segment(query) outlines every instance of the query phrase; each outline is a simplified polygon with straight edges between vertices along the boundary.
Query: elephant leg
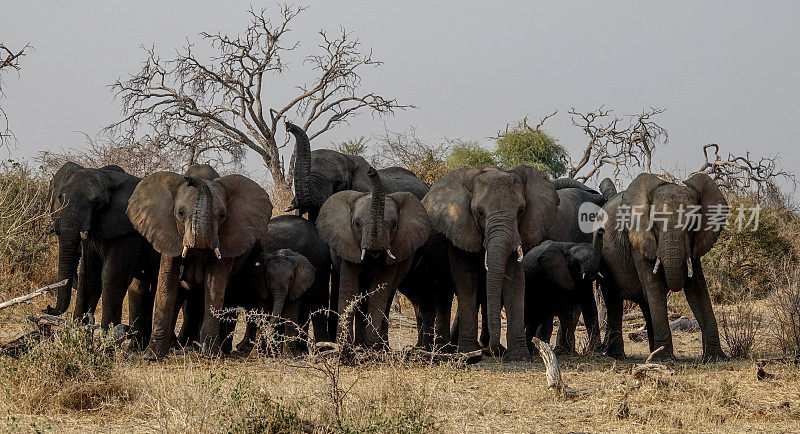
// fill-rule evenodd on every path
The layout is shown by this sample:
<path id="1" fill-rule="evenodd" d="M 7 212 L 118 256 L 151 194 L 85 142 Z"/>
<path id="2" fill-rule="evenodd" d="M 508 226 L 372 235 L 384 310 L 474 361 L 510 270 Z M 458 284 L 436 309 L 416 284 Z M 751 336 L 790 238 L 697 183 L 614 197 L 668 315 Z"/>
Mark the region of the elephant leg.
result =
<path id="1" fill-rule="evenodd" d="M 339 276 L 339 285 L 337 307 L 338 305 L 338 324 L 336 333 L 337 339 L 341 345 L 354 342 L 354 332 L 353 327 L 355 312 L 359 307 L 356 302 L 359 285 L 358 267 L 350 264 L 345 261 L 341 261 Z"/>
<path id="2" fill-rule="evenodd" d="M 235 331 L 237 320 L 237 315 L 233 313 L 231 314 L 226 314 L 221 318 L 220 325 L 220 332 L 221 350 L 223 354 L 230 354 L 232 351 L 233 335 Z"/>
<path id="3" fill-rule="evenodd" d="M 236 352 L 243 354 L 248 354 L 252 351 L 257 337 L 258 331 L 258 327 L 256 323 L 252 321 L 247 321 L 246 327 L 244 335 L 241 341 L 237 344 L 236 348 Z"/>
<path id="4" fill-rule="evenodd" d="M 338 336 L 340 320 L 339 314 L 340 310 L 338 304 L 340 296 L 340 270 L 334 265 L 331 270 L 330 281 L 330 291 L 328 299 L 328 311 L 326 312 L 327 324 L 327 329 L 329 340 L 333 341 L 338 340 Z"/>
<path id="5" fill-rule="evenodd" d="M 653 360 L 662 361 L 674 359 L 672 339 L 671 331 L 669 325 L 667 307 L 667 298 L 668 290 L 666 284 L 662 278 L 652 273 L 652 265 L 646 262 L 641 258 L 634 254 L 634 260 L 643 289 L 645 299 L 650 311 L 650 315 L 653 331 L 653 339 L 651 348 L 657 349 L 663 346 L 665 348 L 654 356 Z"/>
<path id="6" fill-rule="evenodd" d="M 225 258 L 215 262 L 211 271 L 206 273 L 205 286 L 205 306 L 203 320 L 200 333 L 200 340 L 202 352 L 208 354 L 215 355 L 219 353 L 221 343 L 219 337 L 220 319 L 217 315 L 223 309 L 224 305 L 225 292 L 232 268 L 233 264 L 233 258 Z"/>
<path id="7" fill-rule="evenodd" d="M 701 329 L 703 349 L 702 361 L 712 361 L 727 360 L 728 358 L 721 348 L 717 322 L 713 310 L 707 288 L 707 284 L 703 273 L 701 261 L 696 259 L 692 258 L 694 273 L 694 277 L 689 279 L 685 292 L 687 301 Z"/>
<path id="8" fill-rule="evenodd" d="M 433 344 L 436 349 L 444 348 L 451 340 L 450 334 L 452 303 L 452 290 L 450 290 L 446 296 L 442 295 L 436 299 L 435 306 L 434 337 Z"/>
<path id="9" fill-rule="evenodd" d="M 458 299 L 457 318 L 457 330 L 454 334 L 457 340 L 458 351 L 465 353 L 482 349 L 478 343 L 478 328 L 477 324 L 478 306 L 477 300 L 478 276 L 474 265 L 475 259 L 471 261 L 469 255 L 460 251 L 456 247 L 451 247 L 449 252 L 452 274 L 456 290 L 456 295 Z"/>
<path id="10" fill-rule="evenodd" d="M 553 325 L 553 315 L 546 315 L 540 323 L 539 321 L 535 331 L 536 337 L 549 345 L 551 340 L 552 335 L 554 326 Z"/>
<path id="11" fill-rule="evenodd" d="M 655 339 L 654 335 L 653 324 L 651 318 L 651 314 L 649 306 L 643 296 L 642 298 L 635 300 L 635 301 L 639 306 L 644 318 L 649 348 L 649 352 L 653 352 L 655 348 L 654 345 Z"/>
<path id="12" fill-rule="evenodd" d="M 571 354 L 575 352 L 575 331 L 577 323 L 577 317 L 571 307 L 563 310 L 558 314 L 559 322 L 559 326 L 556 343 L 556 351 L 560 353 Z"/>
<path id="13" fill-rule="evenodd" d="M 436 325 L 437 307 L 434 300 L 430 299 L 433 297 L 427 297 L 423 303 L 419 307 L 420 312 L 417 320 L 418 336 L 417 346 L 431 351 L 434 347 L 436 331 L 435 329 Z"/>
<path id="14" fill-rule="evenodd" d="M 175 319 L 175 307 L 178 290 L 178 278 L 180 267 L 177 260 L 162 255 L 160 263 L 157 288 L 155 298 L 151 338 L 144 357 L 150 360 L 157 360 L 166 355 L 174 333 Z"/>
<path id="15" fill-rule="evenodd" d="M 522 266 L 514 261 L 509 261 L 507 268 L 502 297 L 505 308 L 507 320 L 507 348 L 503 354 L 503 362 L 516 361 L 531 361 L 531 355 L 528 350 L 525 338 L 524 310 L 525 304 L 525 300 L 524 275 Z"/>
<path id="16" fill-rule="evenodd" d="M 600 331 L 598 317 L 598 311 L 593 289 L 591 283 L 586 287 L 580 288 L 579 300 L 580 310 L 584 320 L 584 324 L 586 328 L 588 343 L 588 347 L 589 351 L 596 351 L 600 346 Z"/>
<path id="17" fill-rule="evenodd" d="M 329 332 L 328 319 L 329 313 L 323 310 L 328 307 L 329 302 L 328 279 L 326 278 L 324 283 L 316 281 L 310 289 L 312 291 L 311 300 L 309 301 L 307 310 L 309 311 L 310 321 L 313 328 L 314 337 L 314 341 L 319 342 L 330 342 L 332 338 Z"/>
<path id="18" fill-rule="evenodd" d="M 133 348 L 140 349 L 145 348 L 149 340 L 152 324 L 154 293 L 149 282 L 137 278 L 134 286 L 128 290 L 129 322 L 132 328 L 133 338 Z"/>
<path id="19" fill-rule="evenodd" d="M 203 320 L 204 302 L 204 295 L 199 288 L 195 288 L 194 290 L 184 291 L 183 314 L 183 320 L 178 338 L 179 345 L 186 346 L 199 340 L 199 331 Z"/>
<path id="20" fill-rule="evenodd" d="M 87 248 L 84 248 L 78 269 L 78 277 L 76 283 L 76 303 L 73 314 L 73 320 L 83 322 L 89 322 L 95 311 L 102 289 L 102 261 L 99 256 Z"/>
<path id="21" fill-rule="evenodd" d="M 132 258 L 128 264 L 124 265 L 126 260 L 116 253 L 122 252 L 115 252 L 109 260 L 104 261 L 102 272 L 103 291 L 102 292 L 102 313 L 101 326 L 103 330 L 107 330 L 109 326 L 120 324 L 122 315 L 123 302 L 134 273 L 134 265 L 139 261 Z"/>
<path id="22" fill-rule="evenodd" d="M 286 347 L 291 355 L 298 355 L 308 353 L 308 347 L 305 340 L 301 336 L 299 317 L 300 311 L 300 304 L 295 301 L 285 305 L 283 312 L 283 314 L 289 321 L 285 323 L 284 330 L 284 335 L 286 342 Z"/>
<path id="23" fill-rule="evenodd" d="M 605 282 L 601 287 L 606 308 L 607 316 L 607 324 L 605 332 L 604 340 L 605 354 L 613 358 L 620 360 L 625 358 L 622 330 L 623 302 L 614 283 Z"/>
<path id="24" fill-rule="evenodd" d="M 458 308 L 457 308 L 455 317 L 452 324 L 450 328 L 450 338 L 449 345 L 450 345 L 457 350 L 458 343 L 459 339 L 459 323 Z"/>

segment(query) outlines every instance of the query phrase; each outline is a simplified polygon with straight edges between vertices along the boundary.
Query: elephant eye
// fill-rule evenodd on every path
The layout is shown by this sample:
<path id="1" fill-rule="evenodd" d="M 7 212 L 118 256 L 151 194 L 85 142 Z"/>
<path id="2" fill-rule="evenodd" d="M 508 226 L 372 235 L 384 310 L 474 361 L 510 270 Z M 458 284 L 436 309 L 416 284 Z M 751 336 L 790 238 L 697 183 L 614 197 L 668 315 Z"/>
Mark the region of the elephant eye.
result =
<path id="1" fill-rule="evenodd" d="M 219 215 L 220 219 L 225 219 L 226 215 L 226 214 L 223 210 Z"/>
<path id="2" fill-rule="evenodd" d="M 184 219 L 185 217 L 185 213 L 184 209 L 179 209 L 178 214 L 178 215 L 180 219 Z"/>
<path id="3" fill-rule="evenodd" d="M 391 228 L 392 230 L 396 230 L 398 226 L 398 225 L 397 221 L 392 221 L 391 224 Z"/>
<path id="4" fill-rule="evenodd" d="M 354 223 L 356 228 L 360 228 L 361 226 L 361 222 L 358 220 L 357 219 Z"/>
<path id="5" fill-rule="evenodd" d="M 525 210 L 525 208 L 524 206 L 520 206 L 518 210 L 518 217 L 521 217 L 523 214 Z"/>
<path id="6" fill-rule="evenodd" d="M 480 218 L 484 218 L 485 216 L 485 212 L 483 208 L 478 208 L 477 213 Z"/>

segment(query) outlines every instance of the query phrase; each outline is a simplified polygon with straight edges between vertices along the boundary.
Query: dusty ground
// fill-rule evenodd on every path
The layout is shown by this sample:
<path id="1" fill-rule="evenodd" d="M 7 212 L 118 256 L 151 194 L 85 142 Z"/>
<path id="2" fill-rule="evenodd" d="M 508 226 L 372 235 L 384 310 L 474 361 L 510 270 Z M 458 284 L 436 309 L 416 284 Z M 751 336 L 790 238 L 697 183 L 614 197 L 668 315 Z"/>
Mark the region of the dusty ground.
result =
<path id="1" fill-rule="evenodd" d="M 563 400 L 547 390 L 541 362 L 502 364 L 490 359 L 473 366 L 430 366 L 396 361 L 356 367 L 338 367 L 326 372 L 326 365 L 286 359 L 240 359 L 206 360 L 193 356 L 173 356 L 163 363 L 145 363 L 135 355 L 119 355 L 112 372 L 121 392 L 88 409 L 76 410 L 53 404 L 44 408 L 33 408 L 14 376 L 19 375 L 14 364 L 24 363 L 0 355 L 4 378 L 0 415 L 9 431 L 95 432 L 99 431 L 158 432 L 280 431 L 282 426 L 288 431 L 411 432 L 613 432 L 800 432 L 800 371 L 794 364 L 769 364 L 765 370 L 774 377 L 759 382 L 752 359 L 707 365 L 699 364 L 700 332 L 675 332 L 674 339 L 679 361 L 672 366 L 677 374 L 669 376 L 652 375 L 638 383 L 629 374 L 632 363 L 641 363 L 647 355 L 647 343 L 625 342 L 628 359 L 621 363 L 601 356 L 572 356 L 560 360 L 564 379 L 571 388 L 586 389 L 584 396 Z M 0 312 L 0 344 L 27 329 L 24 318 L 46 303 L 38 303 Z M 402 313 L 394 312 L 390 339 L 394 348 L 413 343 L 415 335 L 413 311 L 403 304 Z M 59 385 L 43 384 L 44 389 L 58 390 Z M 627 326 L 628 332 L 637 326 L 634 320 Z M 679 304 L 673 310 L 684 311 Z"/>

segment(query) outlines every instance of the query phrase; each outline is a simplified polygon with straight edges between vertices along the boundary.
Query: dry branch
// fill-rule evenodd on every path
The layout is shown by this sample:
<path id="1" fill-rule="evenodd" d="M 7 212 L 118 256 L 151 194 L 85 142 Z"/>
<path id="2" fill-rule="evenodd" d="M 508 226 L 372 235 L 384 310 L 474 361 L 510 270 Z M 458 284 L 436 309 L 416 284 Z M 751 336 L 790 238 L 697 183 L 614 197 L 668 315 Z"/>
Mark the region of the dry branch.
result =
<path id="1" fill-rule="evenodd" d="M 556 356 L 550 345 L 533 336 L 532 341 L 536 347 L 541 358 L 545 366 L 545 374 L 547 381 L 548 389 L 554 391 L 559 397 L 569 399 L 590 393 L 590 389 L 575 389 L 571 388 L 563 381 Z"/>
<path id="2" fill-rule="evenodd" d="M 780 179 L 796 187 L 797 183 L 794 173 L 779 168 L 779 155 L 757 158 L 752 157 L 749 151 L 744 156 L 730 153 L 724 158 L 720 155 L 719 144 L 708 144 L 703 147 L 704 164 L 693 173 L 704 173 L 709 175 L 721 186 L 733 192 L 740 192 L 754 189 L 761 194 L 769 194 L 777 191 L 776 182 Z"/>
<path id="3" fill-rule="evenodd" d="M 0 303 L 0 310 L 25 302 L 29 300 L 47 293 L 51 291 L 59 289 L 64 286 L 68 283 L 68 278 L 61 281 L 53 284 L 51 284 L 46 286 L 38 289 L 32 292 L 15 298 L 4 302 Z"/>
<path id="4" fill-rule="evenodd" d="M 655 350 L 649 355 L 644 364 L 635 364 L 632 368 L 631 373 L 634 379 L 639 380 L 646 378 L 646 373 L 651 372 L 655 372 L 664 375 L 671 375 L 675 374 L 675 371 L 662 364 L 654 363 L 651 362 L 652 358 L 658 353 L 664 350 L 664 345 Z"/>

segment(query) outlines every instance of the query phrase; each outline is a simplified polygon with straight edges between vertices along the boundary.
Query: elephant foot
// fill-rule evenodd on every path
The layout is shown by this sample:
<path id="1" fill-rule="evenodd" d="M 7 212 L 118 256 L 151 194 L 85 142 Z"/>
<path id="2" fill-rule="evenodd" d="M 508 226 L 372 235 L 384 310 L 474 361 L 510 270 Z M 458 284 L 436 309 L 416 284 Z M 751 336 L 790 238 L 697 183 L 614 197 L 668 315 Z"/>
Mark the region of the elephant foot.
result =
<path id="1" fill-rule="evenodd" d="M 458 348 L 454 345 L 448 342 L 447 343 L 436 345 L 434 345 L 433 351 L 435 352 L 448 353 L 453 353 L 457 352 Z"/>
<path id="2" fill-rule="evenodd" d="M 606 348 L 605 355 L 606 355 L 616 360 L 624 360 L 626 357 L 623 349 L 621 348 L 612 347 L 607 349 Z"/>
<path id="3" fill-rule="evenodd" d="M 649 357 L 651 362 L 662 363 L 676 360 L 672 350 L 665 348 L 663 350 L 656 352 L 658 353 L 653 354 Z"/>
<path id="4" fill-rule="evenodd" d="M 250 354 L 254 347 L 253 343 L 249 341 L 243 341 L 236 345 L 236 350 L 232 352 L 232 355 L 242 355 L 246 356 Z"/>
<path id="5" fill-rule="evenodd" d="M 491 357 L 503 357 L 506 351 L 506 349 L 502 344 L 498 344 L 496 347 L 492 348 L 492 346 L 483 346 L 482 349 L 484 355 Z"/>
<path id="6" fill-rule="evenodd" d="M 532 355 L 528 352 L 526 348 L 515 348 L 513 349 L 507 349 L 504 353 L 502 359 L 503 363 L 514 362 L 532 362 Z"/>
<path id="7" fill-rule="evenodd" d="M 729 357 L 723 352 L 721 348 L 719 348 L 712 351 L 704 351 L 701 361 L 704 363 L 715 363 L 719 362 L 728 361 Z"/>
<path id="8" fill-rule="evenodd" d="M 156 349 L 151 345 L 144 351 L 143 358 L 144 360 L 152 362 L 156 362 L 162 360 L 166 356 L 166 352 L 160 349 Z"/>

